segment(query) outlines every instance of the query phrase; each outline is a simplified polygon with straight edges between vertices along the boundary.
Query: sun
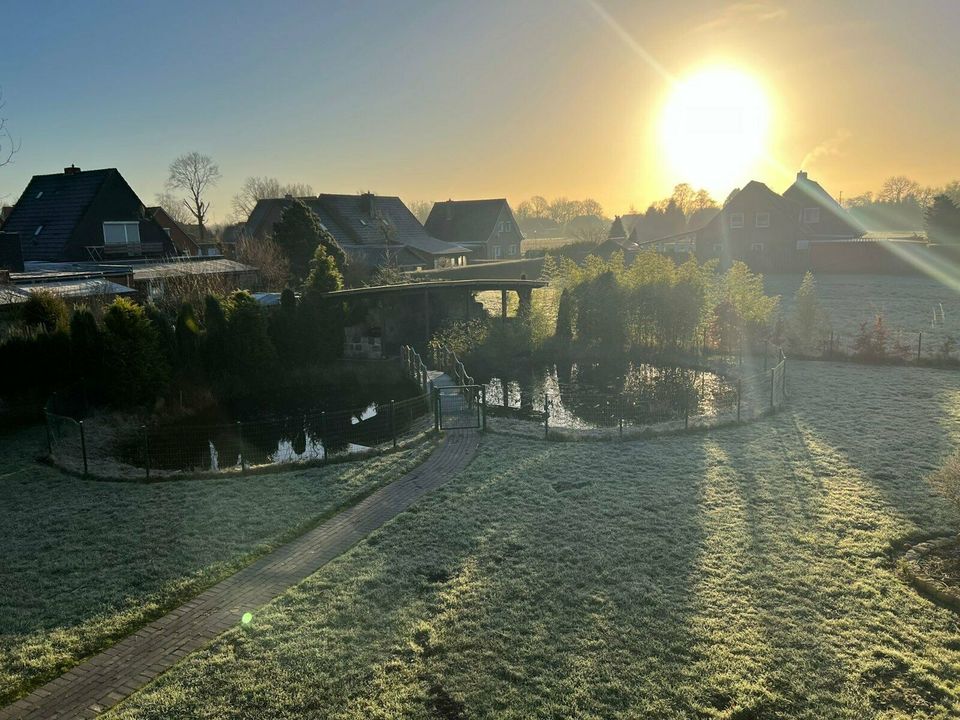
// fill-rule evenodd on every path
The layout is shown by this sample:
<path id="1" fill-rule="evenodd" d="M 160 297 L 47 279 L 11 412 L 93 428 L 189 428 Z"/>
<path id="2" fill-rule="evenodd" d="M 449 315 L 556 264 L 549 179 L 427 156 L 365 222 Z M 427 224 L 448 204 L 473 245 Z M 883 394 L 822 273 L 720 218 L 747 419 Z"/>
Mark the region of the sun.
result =
<path id="1" fill-rule="evenodd" d="M 674 85 L 662 112 L 659 140 L 669 176 L 673 182 L 687 182 L 696 187 L 703 187 L 718 196 L 725 196 L 735 185 L 744 183 L 758 168 L 766 154 L 771 111 L 767 93 L 753 77 L 735 68 L 713 67 L 698 72 Z"/>

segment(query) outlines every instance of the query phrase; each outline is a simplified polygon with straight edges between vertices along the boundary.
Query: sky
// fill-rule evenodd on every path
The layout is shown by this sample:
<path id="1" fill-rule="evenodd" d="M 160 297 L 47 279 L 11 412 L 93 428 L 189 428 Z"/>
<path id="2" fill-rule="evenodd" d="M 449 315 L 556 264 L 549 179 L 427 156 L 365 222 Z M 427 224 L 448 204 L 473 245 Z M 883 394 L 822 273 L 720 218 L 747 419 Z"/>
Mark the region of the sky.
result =
<path id="1" fill-rule="evenodd" d="M 741 2 L 589 0 L 397 0 L 152 2 L 4 0 L 0 80 L 5 106 L 0 112 L 21 148 L 10 165 L 0 168 L 0 195 L 14 202 L 33 175 L 60 171 L 72 163 L 85 169 L 117 167 L 147 204 L 163 189 L 170 160 L 189 151 L 208 154 L 219 164 L 223 179 L 210 195 L 214 221 L 230 219 L 231 198 L 248 175 L 311 184 L 316 192 L 350 193 L 368 190 L 413 201 L 506 196 L 513 204 L 533 195 L 597 198 L 610 216 L 664 197 L 683 177 L 669 157 L 678 140 L 664 137 L 665 108 L 686 78 L 714 67 L 734 68 L 762 91 L 770 117 L 762 157 L 742 168 L 708 188 L 722 201 L 726 190 L 755 178 L 782 192 L 802 166 L 836 197 L 877 189 L 887 175 L 905 174 L 932 186 L 960 177 L 960 78 L 957 69 L 960 0 L 750 0 Z"/>

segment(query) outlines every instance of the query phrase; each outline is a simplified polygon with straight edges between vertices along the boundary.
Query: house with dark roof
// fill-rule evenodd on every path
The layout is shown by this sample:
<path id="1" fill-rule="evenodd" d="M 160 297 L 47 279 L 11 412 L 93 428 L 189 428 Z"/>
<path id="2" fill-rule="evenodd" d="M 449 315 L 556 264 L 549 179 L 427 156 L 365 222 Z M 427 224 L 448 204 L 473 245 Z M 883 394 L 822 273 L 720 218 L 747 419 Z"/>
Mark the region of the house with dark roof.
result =
<path id="1" fill-rule="evenodd" d="M 360 263 L 369 267 L 394 266 L 404 270 L 419 270 L 464 265 L 470 250 L 464 246 L 432 237 L 398 197 L 365 193 L 356 195 L 322 194 L 316 197 L 298 198 L 316 214 L 324 228 L 335 238 L 352 262 Z M 250 237 L 262 239 L 272 235 L 274 225 L 280 221 L 283 210 L 293 202 L 293 198 L 289 196 L 284 198 L 259 200 L 246 223 L 245 231 Z"/>
<path id="2" fill-rule="evenodd" d="M 216 256 L 221 254 L 217 243 L 213 241 L 205 241 L 201 243 L 198 238 L 199 232 L 191 232 L 189 227 L 177 222 L 161 206 L 146 208 L 146 215 L 160 225 L 167 234 L 174 246 L 178 255 L 188 257 Z"/>
<path id="3" fill-rule="evenodd" d="M 860 238 L 867 232 L 820 184 L 809 178 L 807 172 L 801 170 L 797 175 L 795 182 L 782 194 L 784 198 L 794 204 L 798 210 L 798 221 L 808 229 L 813 240 Z"/>
<path id="4" fill-rule="evenodd" d="M 66 261 L 109 260 L 125 258 L 165 257 L 174 253 L 173 243 L 161 226 L 147 214 L 144 204 L 115 168 L 86 171 L 71 165 L 61 173 L 34 176 L 2 225 L 3 232 L 19 234 L 22 261 Z"/>
<path id="5" fill-rule="evenodd" d="M 508 203 L 505 198 L 476 200 L 448 201 L 435 203 L 425 224 L 425 228 L 428 234 L 439 239 L 466 247 L 471 251 L 470 260 L 483 259 L 494 260 L 519 258 L 521 243 L 524 237 Z"/>

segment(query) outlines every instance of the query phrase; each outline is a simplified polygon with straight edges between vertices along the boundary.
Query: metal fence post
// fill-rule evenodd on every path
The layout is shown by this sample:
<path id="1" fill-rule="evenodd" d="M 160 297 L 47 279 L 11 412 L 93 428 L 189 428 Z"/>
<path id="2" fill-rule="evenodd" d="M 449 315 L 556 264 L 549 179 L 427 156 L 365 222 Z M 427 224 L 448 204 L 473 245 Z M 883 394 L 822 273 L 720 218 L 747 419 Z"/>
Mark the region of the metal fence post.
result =
<path id="1" fill-rule="evenodd" d="M 49 413 L 45 409 L 44 413 L 47 443 L 48 449 L 48 456 L 52 456 L 52 445 L 53 441 L 52 432 L 50 426 L 50 422 L 51 422 Z"/>
<path id="2" fill-rule="evenodd" d="M 142 425 L 145 463 L 145 471 L 146 479 L 150 480 L 150 454 L 148 430 L 146 425 Z"/>
<path id="3" fill-rule="evenodd" d="M 322 462 L 326 464 L 328 457 L 328 447 L 326 415 L 325 410 L 320 413 L 321 419 L 321 443 L 323 450 L 323 455 Z"/>
<path id="4" fill-rule="evenodd" d="M 781 393 L 784 400 L 786 397 L 786 389 L 787 367 L 786 357 L 784 356 L 781 361 L 782 368 L 781 389 Z"/>
<path id="5" fill-rule="evenodd" d="M 549 397 L 545 397 L 544 404 L 544 437 L 547 438 L 549 431 L 550 400 Z"/>
<path id="6" fill-rule="evenodd" d="M 432 393 L 434 412 L 434 427 L 435 431 L 439 432 L 441 428 L 441 404 L 439 388 L 433 388 Z"/>
<path id="7" fill-rule="evenodd" d="M 689 426 L 689 396 L 685 397 L 684 410 L 684 427 L 686 430 Z"/>
<path id="8" fill-rule="evenodd" d="M 240 467 L 242 472 L 246 469 L 245 465 L 246 465 L 244 456 L 242 422 L 237 420 L 236 424 L 238 440 Z"/>
<path id="9" fill-rule="evenodd" d="M 88 463 L 86 446 L 84 424 L 82 420 L 79 423 L 82 456 L 83 460 L 83 468 L 84 476 L 87 476 L 88 472 Z"/>
<path id="10" fill-rule="evenodd" d="M 770 404 L 772 410 L 775 406 L 775 369 L 770 369 Z"/>
<path id="11" fill-rule="evenodd" d="M 741 420 L 741 413 L 742 391 L 742 379 L 737 379 L 737 422 L 739 423 Z"/>
<path id="12" fill-rule="evenodd" d="M 921 358 L 922 344 L 922 331 L 920 331 L 918 337 L 917 362 L 919 363 Z"/>
<path id="13" fill-rule="evenodd" d="M 481 429 L 485 432 L 487 428 L 486 397 L 486 392 L 485 385 L 480 385 L 481 409 L 482 413 L 481 418 Z"/>
<path id="14" fill-rule="evenodd" d="M 392 440 L 393 447 L 396 448 L 397 446 L 397 439 L 395 421 L 395 404 L 394 400 L 390 400 L 390 413 L 389 417 L 390 429 Z"/>
<path id="15" fill-rule="evenodd" d="M 623 438 L 623 424 L 624 426 L 623 417 L 623 397 L 621 393 L 618 397 L 618 404 L 617 408 L 618 414 L 619 436 L 622 441 Z"/>

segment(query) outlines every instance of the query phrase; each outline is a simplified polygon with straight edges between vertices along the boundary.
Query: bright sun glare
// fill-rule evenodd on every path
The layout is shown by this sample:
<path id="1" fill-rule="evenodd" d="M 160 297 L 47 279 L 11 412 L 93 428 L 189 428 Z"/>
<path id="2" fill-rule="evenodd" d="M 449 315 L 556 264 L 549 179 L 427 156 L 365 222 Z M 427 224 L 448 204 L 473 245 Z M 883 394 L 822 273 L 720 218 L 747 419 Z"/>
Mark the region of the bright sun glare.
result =
<path id="1" fill-rule="evenodd" d="M 721 197 L 752 174 L 766 153 L 768 129 L 770 122 L 770 106 L 766 93 L 757 81 L 741 71 L 730 68 L 717 67 L 701 71 L 675 84 L 663 110 L 660 132 L 661 148 L 671 176 L 674 180 L 687 182 L 696 187 L 703 187 Z"/>

